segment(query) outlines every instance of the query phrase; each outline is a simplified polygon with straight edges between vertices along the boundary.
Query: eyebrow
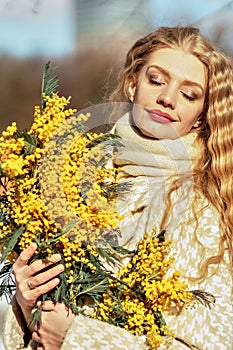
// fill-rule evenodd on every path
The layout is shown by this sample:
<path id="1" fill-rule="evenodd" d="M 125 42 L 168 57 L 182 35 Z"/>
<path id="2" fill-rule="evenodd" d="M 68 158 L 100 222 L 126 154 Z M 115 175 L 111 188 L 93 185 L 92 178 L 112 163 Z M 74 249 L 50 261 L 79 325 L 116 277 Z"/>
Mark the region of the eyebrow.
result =
<path id="1" fill-rule="evenodd" d="M 160 66 L 155 65 L 151 65 L 147 68 L 146 73 L 148 72 L 150 68 L 155 68 L 162 72 L 165 75 L 169 77 L 170 77 L 170 75 L 169 71 L 168 71 L 162 67 Z M 204 87 L 200 84 L 196 82 L 188 80 L 184 80 L 183 83 L 185 85 L 189 85 L 199 87 L 202 91 L 204 94 Z"/>

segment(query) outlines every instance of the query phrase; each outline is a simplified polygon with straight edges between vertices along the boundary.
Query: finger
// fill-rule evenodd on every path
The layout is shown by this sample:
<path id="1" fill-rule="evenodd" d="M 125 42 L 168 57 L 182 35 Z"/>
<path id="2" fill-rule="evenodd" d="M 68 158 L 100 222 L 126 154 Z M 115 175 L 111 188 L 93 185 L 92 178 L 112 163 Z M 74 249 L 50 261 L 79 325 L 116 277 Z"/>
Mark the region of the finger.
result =
<path id="1" fill-rule="evenodd" d="M 54 312 L 56 312 L 60 314 L 62 311 L 64 316 L 65 314 L 65 317 L 69 317 L 69 315 L 74 315 L 73 311 L 67 307 L 64 303 L 56 303 L 54 306 Z"/>
<path id="2" fill-rule="evenodd" d="M 35 342 L 40 343 L 41 343 L 41 338 L 38 333 L 39 332 L 34 331 L 32 334 L 32 338 Z"/>
<path id="3" fill-rule="evenodd" d="M 37 304 L 39 306 L 40 306 L 43 311 L 54 311 L 56 305 L 55 302 L 51 301 L 52 300 L 48 300 L 44 302 L 39 301 Z"/>
<path id="4" fill-rule="evenodd" d="M 60 261 L 61 259 L 61 258 L 60 254 L 54 254 L 47 259 L 49 260 L 37 260 L 30 264 L 29 267 L 30 274 L 31 276 L 38 273 L 40 271 Z"/>
<path id="5" fill-rule="evenodd" d="M 32 302 L 33 300 L 35 303 L 39 296 L 40 296 L 48 292 L 54 288 L 60 283 L 60 279 L 59 278 L 55 278 L 44 284 L 40 285 L 34 289 L 31 290 L 26 293 L 25 294 L 24 298 L 27 299 L 28 302 Z"/>
<path id="6" fill-rule="evenodd" d="M 27 265 L 30 259 L 34 254 L 37 248 L 37 245 L 34 243 L 32 243 L 29 247 L 22 251 L 19 256 L 15 262 L 13 266 L 13 271 L 14 271 L 19 268 L 23 267 Z"/>
<path id="7" fill-rule="evenodd" d="M 40 296 L 48 292 L 53 289 L 60 283 L 60 279 L 58 278 L 54 278 L 48 282 L 33 289 L 29 289 L 27 285 L 27 290 L 23 290 L 21 293 L 24 301 L 24 304 L 29 306 L 33 307 Z"/>
<path id="8" fill-rule="evenodd" d="M 56 303 L 50 300 L 47 300 L 43 302 L 42 301 L 38 301 L 37 304 L 43 311 L 54 311 L 54 310 L 59 312 L 61 310 L 69 312 L 72 312 L 72 310 L 67 308 L 67 306 L 65 304 L 61 303 Z"/>
<path id="9" fill-rule="evenodd" d="M 43 345 L 39 344 L 39 346 L 38 344 L 36 350 L 44 350 L 44 349 Z"/>
<path id="10" fill-rule="evenodd" d="M 64 271 L 64 265 L 60 264 L 55 266 L 54 266 L 45 271 L 33 276 L 34 277 L 30 277 L 30 283 L 29 287 L 30 289 L 34 289 L 38 286 L 44 284 L 50 280 L 54 278 L 62 272 Z"/>

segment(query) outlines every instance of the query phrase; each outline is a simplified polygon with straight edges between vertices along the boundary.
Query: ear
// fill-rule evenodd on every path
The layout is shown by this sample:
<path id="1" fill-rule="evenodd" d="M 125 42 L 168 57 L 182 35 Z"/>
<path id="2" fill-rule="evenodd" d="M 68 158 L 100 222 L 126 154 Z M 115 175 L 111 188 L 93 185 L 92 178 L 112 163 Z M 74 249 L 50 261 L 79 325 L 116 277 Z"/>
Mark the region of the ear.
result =
<path id="1" fill-rule="evenodd" d="M 132 103 L 133 102 L 134 102 L 135 93 L 136 89 L 136 84 L 135 79 L 133 79 L 129 82 L 128 87 L 128 97 Z"/>
<path id="2" fill-rule="evenodd" d="M 202 124 L 203 118 L 203 114 L 201 113 L 199 117 L 197 119 L 193 126 L 193 128 L 197 128 Z"/>

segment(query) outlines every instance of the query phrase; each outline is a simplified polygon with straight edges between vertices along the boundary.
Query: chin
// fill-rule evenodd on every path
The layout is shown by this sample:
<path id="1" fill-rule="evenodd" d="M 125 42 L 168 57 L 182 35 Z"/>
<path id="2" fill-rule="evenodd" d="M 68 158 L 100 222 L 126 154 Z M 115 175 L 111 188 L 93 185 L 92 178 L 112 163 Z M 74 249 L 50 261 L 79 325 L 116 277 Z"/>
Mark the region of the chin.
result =
<path id="1" fill-rule="evenodd" d="M 166 139 L 173 140 L 177 139 L 181 137 L 182 136 L 177 133 L 162 135 L 160 134 L 151 134 L 150 132 L 142 131 L 141 132 L 141 133 L 144 137 L 157 140 L 164 140 Z"/>
<path id="2" fill-rule="evenodd" d="M 148 138 L 158 139 L 156 138 L 158 137 L 152 134 L 148 131 L 141 128 L 136 128 L 138 129 L 138 133 L 142 136 Z"/>

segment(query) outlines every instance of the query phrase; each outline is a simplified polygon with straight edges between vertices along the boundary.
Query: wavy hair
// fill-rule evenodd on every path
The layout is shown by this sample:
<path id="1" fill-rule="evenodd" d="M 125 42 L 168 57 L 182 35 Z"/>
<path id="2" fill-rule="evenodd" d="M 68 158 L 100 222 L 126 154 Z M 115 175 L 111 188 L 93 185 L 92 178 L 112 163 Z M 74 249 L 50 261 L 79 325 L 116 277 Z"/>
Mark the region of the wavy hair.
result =
<path id="1" fill-rule="evenodd" d="M 207 88 L 203 112 L 199 120 L 199 124 L 196 130 L 198 146 L 202 148 L 199 159 L 194 165 L 193 174 L 195 192 L 201 191 L 210 203 L 217 209 L 220 219 L 220 238 L 219 251 L 217 255 L 209 258 L 206 262 L 201 274 L 203 279 L 206 276 L 209 265 L 219 263 L 223 258 L 225 247 L 229 250 L 232 268 L 233 266 L 233 250 L 232 246 L 233 238 L 233 146 L 233 70 L 231 60 L 213 45 L 210 41 L 200 34 L 199 29 L 190 26 L 184 27 L 176 26 L 178 27 L 161 27 L 148 35 L 140 39 L 132 46 L 127 55 L 124 69 L 120 72 L 119 77 L 118 85 L 110 96 L 110 101 L 121 102 L 130 102 L 128 96 L 128 89 L 129 83 L 140 71 L 147 61 L 150 54 L 154 51 L 163 48 L 181 49 L 186 53 L 194 55 L 205 65 L 208 79 Z M 169 207 L 164 214 L 165 219 L 169 216 Z"/>

